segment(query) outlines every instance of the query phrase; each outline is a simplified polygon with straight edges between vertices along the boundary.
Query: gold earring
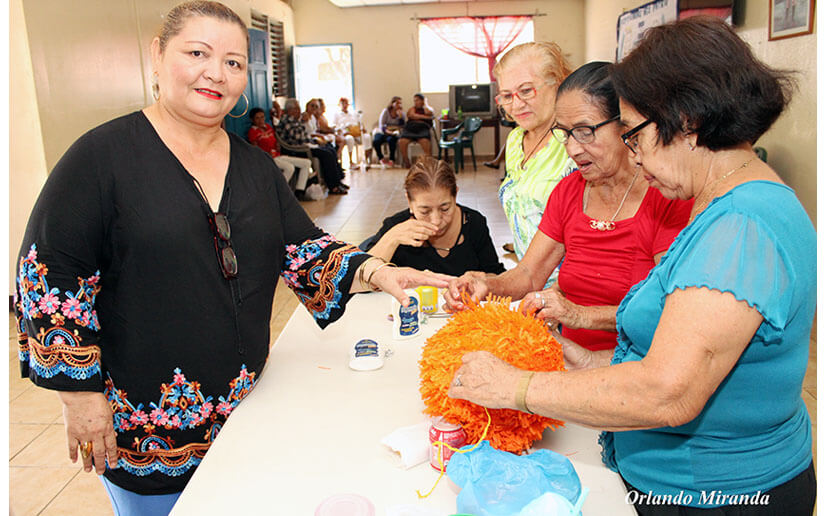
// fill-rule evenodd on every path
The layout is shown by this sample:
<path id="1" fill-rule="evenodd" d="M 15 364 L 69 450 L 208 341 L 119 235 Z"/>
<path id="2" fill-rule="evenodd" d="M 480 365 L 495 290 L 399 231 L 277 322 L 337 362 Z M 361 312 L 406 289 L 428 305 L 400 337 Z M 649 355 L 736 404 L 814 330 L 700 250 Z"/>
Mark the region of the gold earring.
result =
<path id="1" fill-rule="evenodd" d="M 249 100 L 245 93 L 242 93 L 242 97 L 245 99 L 246 103 L 246 108 L 242 114 L 238 115 L 232 115 L 231 112 L 227 115 L 233 118 L 240 118 L 246 115 L 249 110 L 250 104 L 249 105 Z"/>
<path id="2" fill-rule="evenodd" d="M 152 76 L 151 87 L 152 95 L 155 101 L 159 101 L 160 93 L 158 81 L 158 72 L 153 72 Z"/>

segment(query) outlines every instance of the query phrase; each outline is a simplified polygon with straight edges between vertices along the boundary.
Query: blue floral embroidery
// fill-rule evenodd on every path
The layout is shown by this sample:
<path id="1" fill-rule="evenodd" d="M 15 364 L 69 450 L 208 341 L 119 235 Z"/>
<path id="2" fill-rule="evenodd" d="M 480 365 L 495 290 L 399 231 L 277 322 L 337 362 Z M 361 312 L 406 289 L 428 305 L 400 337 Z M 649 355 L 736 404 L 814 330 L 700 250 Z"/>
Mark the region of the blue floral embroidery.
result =
<path id="1" fill-rule="evenodd" d="M 339 287 L 342 279 L 348 274 L 351 257 L 365 254 L 355 247 L 336 240 L 330 234 L 318 239 L 305 241 L 300 246 L 292 245 L 286 246 L 286 260 L 282 276 L 285 282 L 296 294 L 316 320 L 325 320 L 329 318 L 332 311 L 341 308 L 340 302 L 343 296 Z M 320 259 L 321 254 L 332 244 L 337 244 L 336 248 L 330 252 L 326 259 Z"/>
<path id="2" fill-rule="evenodd" d="M 47 281 L 48 267 L 37 261 L 36 244 L 32 244 L 27 255 L 21 258 L 17 281 L 17 306 L 20 318 L 18 325 L 19 339 L 18 358 L 25 363 L 39 376 L 50 379 L 61 372 L 74 379 L 83 380 L 100 373 L 99 346 L 82 346 L 82 338 L 77 329 L 66 328 L 67 321 L 71 321 L 78 327 L 97 332 L 100 328 L 94 305 L 96 296 L 100 289 L 100 271 L 85 279 L 78 277 L 78 291 L 64 291 L 65 300 L 61 302 L 59 289 L 55 287 L 50 288 Z M 41 326 L 34 336 L 26 331 L 26 321 L 41 320 L 49 316 L 50 327 Z"/>
<path id="3" fill-rule="evenodd" d="M 220 396 L 217 406 L 213 404 L 213 396 L 203 396 L 199 382 L 187 380 L 180 368 L 175 368 L 172 382 L 160 386 L 161 396 L 157 403 L 150 402 L 147 409 L 142 402 L 135 407 L 127 398 L 127 393 L 115 387 L 110 376 L 105 382 L 105 394 L 114 410 L 113 421 L 115 430 L 119 433 L 141 429 L 144 433 L 143 437 L 135 437 L 131 450 L 119 447 L 118 466 L 137 476 L 145 476 L 157 471 L 170 476 L 178 476 L 187 472 L 190 468 L 199 464 L 211 444 L 217 436 L 225 420 L 236 406 L 251 392 L 256 382 L 255 373 L 248 373 L 246 366 L 242 364 L 239 376 L 229 382 L 230 392 L 225 396 Z M 192 429 L 203 425 L 207 426 L 203 443 L 191 443 L 181 447 L 175 447 L 173 438 L 156 435 L 156 429 L 175 430 Z"/>

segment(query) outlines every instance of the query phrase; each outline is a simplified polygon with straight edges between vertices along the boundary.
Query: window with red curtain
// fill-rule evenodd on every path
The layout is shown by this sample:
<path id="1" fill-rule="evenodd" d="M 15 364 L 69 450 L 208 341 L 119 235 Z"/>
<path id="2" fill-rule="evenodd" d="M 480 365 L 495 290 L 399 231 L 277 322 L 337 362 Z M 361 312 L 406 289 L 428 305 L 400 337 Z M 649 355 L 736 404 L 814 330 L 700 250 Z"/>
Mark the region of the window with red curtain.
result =
<path id="1" fill-rule="evenodd" d="M 532 21 L 532 16 L 492 16 L 488 17 L 463 17 L 422 19 L 421 23 L 429 28 L 442 39 L 457 49 L 469 55 L 487 59 L 489 73 L 491 80 L 495 80 L 492 71 L 498 57 L 519 35 L 528 23 Z"/>

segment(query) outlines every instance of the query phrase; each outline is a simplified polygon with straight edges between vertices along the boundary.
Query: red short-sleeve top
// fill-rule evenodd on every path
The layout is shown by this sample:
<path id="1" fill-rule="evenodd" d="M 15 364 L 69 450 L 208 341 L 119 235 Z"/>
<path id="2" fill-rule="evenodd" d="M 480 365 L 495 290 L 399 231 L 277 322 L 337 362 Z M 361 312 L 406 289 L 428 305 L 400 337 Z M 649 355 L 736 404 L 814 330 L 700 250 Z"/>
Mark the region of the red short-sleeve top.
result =
<path id="1" fill-rule="evenodd" d="M 637 212 L 633 217 L 615 222 L 615 230 L 601 232 L 590 227 L 590 218 L 583 211 L 583 198 L 586 182 L 578 170 L 560 182 L 550 195 L 539 228 L 546 236 L 565 245 L 565 255 L 559 273 L 559 286 L 570 301 L 583 306 L 618 305 L 632 286 L 643 279 L 654 266 L 654 255 L 666 251 L 676 236 L 687 224 L 693 201 L 667 200 L 656 188 L 649 188 Z M 610 349 L 616 346 L 616 331 L 563 328 L 562 335 L 592 350 Z"/>

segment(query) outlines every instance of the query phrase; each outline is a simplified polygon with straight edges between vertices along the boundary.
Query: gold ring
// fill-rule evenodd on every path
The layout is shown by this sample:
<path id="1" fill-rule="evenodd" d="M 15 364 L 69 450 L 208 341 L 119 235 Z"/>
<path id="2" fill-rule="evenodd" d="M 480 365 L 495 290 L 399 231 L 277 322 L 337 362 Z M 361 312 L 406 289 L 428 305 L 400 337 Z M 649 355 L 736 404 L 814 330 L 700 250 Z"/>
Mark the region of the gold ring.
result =
<path id="1" fill-rule="evenodd" d="M 88 459 L 90 457 L 92 450 L 92 442 L 88 441 L 87 441 L 80 444 L 80 450 L 81 454 L 84 459 Z"/>

